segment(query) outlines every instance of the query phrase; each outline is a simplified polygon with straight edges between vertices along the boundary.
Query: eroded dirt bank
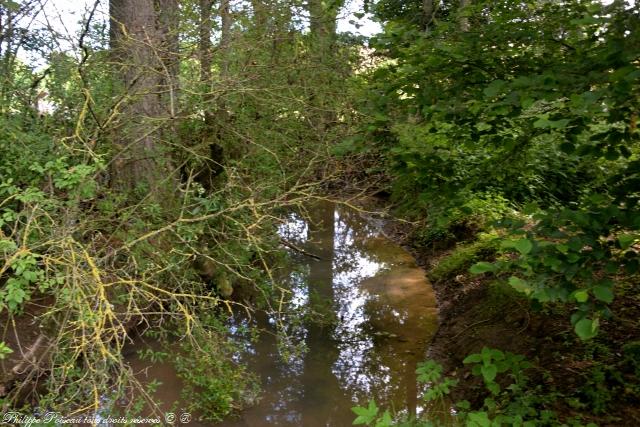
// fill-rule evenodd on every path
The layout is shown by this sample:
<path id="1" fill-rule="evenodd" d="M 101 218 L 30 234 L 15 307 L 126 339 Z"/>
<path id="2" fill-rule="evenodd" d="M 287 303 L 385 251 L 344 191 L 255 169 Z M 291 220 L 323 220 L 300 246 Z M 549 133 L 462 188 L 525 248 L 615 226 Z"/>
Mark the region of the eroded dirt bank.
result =
<path id="1" fill-rule="evenodd" d="M 613 313 L 622 313 L 622 317 L 603 320 L 599 337 L 591 342 L 582 342 L 575 335 L 569 319 L 571 312 L 565 307 L 534 307 L 528 300 L 513 293 L 504 294 L 491 284 L 496 278 L 470 275 L 466 269 L 448 280 L 432 280 L 438 307 L 439 327 L 431 342 L 425 357 L 437 360 L 444 366 L 447 375 L 455 377 L 459 382 L 452 395 L 454 401 L 466 400 L 479 405 L 485 396 L 480 379 L 472 375 L 463 362 L 468 354 L 479 352 L 484 346 L 523 355 L 535 365 L 529 371 L 530 383 L 540 395 L 558 396 L 548 408 L 556 411 L 562 419 L 581 418 L 583 423 L 593 422 L 602 426 L 640 426 L 640 395 L 631 387 L 620 387 L 628 380 L 634 383 L 633 374 L 624 363 L 621 347 L 623 343 L 640 339 L 640 296 L 637 290 L 624 285 L 613 307 Z M 408 222 L 366 215 L 383 229 L 385 235 L 407 249 L 429 276 L 436 266 L 454 250 L 456 243 L 444 248 L 432 249 L 421 246 L 411 237 L 419 225 Z M 365 199 L 357 203 L 368 211 L 382 210 L 390 204 L 384 199 Z M 591 405 L 582 403 L 569 404 L 565 396 L 581 396 L 586 393 L 585 400 L 594 400 Z M 609 378 L 619 374 L 621 378 Z"/>

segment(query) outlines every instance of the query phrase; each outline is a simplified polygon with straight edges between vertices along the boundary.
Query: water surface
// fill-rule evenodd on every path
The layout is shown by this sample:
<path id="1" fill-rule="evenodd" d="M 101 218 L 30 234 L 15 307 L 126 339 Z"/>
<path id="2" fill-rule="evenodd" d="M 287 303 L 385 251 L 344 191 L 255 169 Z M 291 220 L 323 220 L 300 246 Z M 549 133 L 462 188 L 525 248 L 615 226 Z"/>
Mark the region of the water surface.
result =
<path id="1" fill-rule="evenodd" d="M 292 264 L 282 283 L 292 291 L 291 305 L 295 312 L 306 313 L 306 317 L 289 328 L 291 341 L 301 344 L 307 351 L 290 354 L 276 339 L 276 322 L 288 322 L 287 318 L 263 314 L 249 318 L 237 315 L 232 329 L 241 330 L 238 326 L 257 326 L 264 331 L 256 342 L 242 342 L 243 351 L 237 357 L 259 376 L 262 386 L 261 400 L 255 405 L 241 412 L 237 418 L 214 424 L 202 424 L 234 427 L 283 426 L 350 426 L 355 416 L 350 408 L 357 404 L 365 405 L 372 398 L 381 406 L 414 415 L 422 411 L 418 396 L 421 392 L 415 373 L 416 365 L 424 359 L 427 345 L 437 326 L 435 295 L 424 274 L 409 253 L 382 235 L 381 231 L 366 221 L 357 211 L 329 203 L 319 203 L 309 208 L 306 215 L 290 213 L 279 230 L 283 239 L 298 250 L 291 249 Z M 159 390 L 162 401 L 171 402 L 179 399 L 180 383 L 167 367 L 156 366 L 144 372 L 149 379 L 157 375 L 164 384 Z M 146 362 L 137 361 L 134 366 L 140 371 L 144 370 Z"/>

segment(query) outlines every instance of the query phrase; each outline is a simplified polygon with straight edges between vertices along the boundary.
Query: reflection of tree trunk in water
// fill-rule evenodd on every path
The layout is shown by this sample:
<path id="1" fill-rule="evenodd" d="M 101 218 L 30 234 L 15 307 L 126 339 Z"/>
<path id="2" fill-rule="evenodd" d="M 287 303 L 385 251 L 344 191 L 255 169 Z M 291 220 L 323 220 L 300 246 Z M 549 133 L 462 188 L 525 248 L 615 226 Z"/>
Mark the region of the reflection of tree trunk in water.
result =
<path id="1" fill-rule="evenodd" d="M 307 322 L 307 352 L 304 359 L 304 384 L 314 384 L 305 390 L 304 405 L 313 405 L 317 408 L 313 411 L 304 411 L 303 420 L 303 426 L 325 426 L 333 417 L 343 393 L 337 380 L 331 369 L 338 356 L 337 350 L 329 340 L 334 326 L 313 322 Z M 324 313 L 334 313 L 332 308 L 334 299 L 332 263 L 334 256 L 333 246 L 335 237 L 334 220 L 334 207 L 330 204 L 323 203 L 313 206 L 310 210 L 309 238 L 313 245 L 313 252 L 320 256 L 322 260 L 311 260 L 308 280 L 310 305 L 314 311 L 320 310 Z M 321 322 L 326 321 L 331 323 L 332 319 L 322 319 Z"/>

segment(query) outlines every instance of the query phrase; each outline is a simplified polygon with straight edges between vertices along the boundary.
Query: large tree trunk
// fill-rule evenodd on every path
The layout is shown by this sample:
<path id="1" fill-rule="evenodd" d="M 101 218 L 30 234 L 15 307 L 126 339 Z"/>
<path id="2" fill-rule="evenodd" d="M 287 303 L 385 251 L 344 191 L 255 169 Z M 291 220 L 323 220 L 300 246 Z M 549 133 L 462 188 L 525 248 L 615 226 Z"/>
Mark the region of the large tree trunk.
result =
<path id="1" fill-rule="evenodd" d="M 123 112 L 123 123 L 115 142 L 116 156 L 112 165 L 112 185 L 117 189 L 131 192 L 136 189 L 142 195 L 148 194 L 165 205 L 175 197 L 175 181 L 168 149 L 162 141 L 162 128 L 166 126 L 169 118 L 175 114 L 176 99 L 177 45 L 177 30 L 172 24 L 177 16 L 177 0 L 110 0 L 111 23 L 110 34 L 113 57 L 121 71 L 128 100 Z"/>

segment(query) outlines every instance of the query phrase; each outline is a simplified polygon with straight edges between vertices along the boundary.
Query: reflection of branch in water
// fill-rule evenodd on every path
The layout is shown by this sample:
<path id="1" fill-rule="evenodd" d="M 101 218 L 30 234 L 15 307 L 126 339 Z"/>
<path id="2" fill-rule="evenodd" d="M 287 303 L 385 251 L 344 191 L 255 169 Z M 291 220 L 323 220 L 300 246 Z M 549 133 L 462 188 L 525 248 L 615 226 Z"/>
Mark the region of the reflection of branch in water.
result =
<path id="1" fill-rule="evenodd" d="M 322 258 L 314 254 L 308 252 L 299 247 L 292 243 L 282 238 L 280 238 L 280 242 L 285 246 L 302 254 L 318 260 L 322 260 Z"/>

